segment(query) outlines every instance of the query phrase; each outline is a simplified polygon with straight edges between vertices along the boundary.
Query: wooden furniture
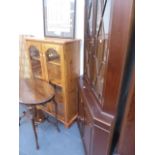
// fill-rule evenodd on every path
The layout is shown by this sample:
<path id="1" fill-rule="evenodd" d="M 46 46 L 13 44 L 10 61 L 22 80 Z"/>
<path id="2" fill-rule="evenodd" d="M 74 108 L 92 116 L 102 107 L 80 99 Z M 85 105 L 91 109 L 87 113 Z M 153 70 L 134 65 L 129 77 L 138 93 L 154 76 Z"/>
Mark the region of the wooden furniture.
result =
<path id="1" fill-rule="evenodd" d="M 33 77 L 41 79 L 46 81 L 50 83 L 55 88 L 56 96 L 56 100 L 58 104 L 58 118 L 60 121 L 64 123 L 65 127 L 67 127 L 76 119 L 77 115 L 77 80 L 79 76 L 80 72 L 79 56 L 80 54 L 80 42 L 79 40 L 46 38 L 41 39 L 30 37 L 32 38 L 25 38 L 26 42 L 26 46 L 27 50 L 26 50 L 31 68 L 31 74 Z M 49 113 L 50 115 L 54 115 L 54 109 L 52 105 L 48 103 L 46 108 L 38 107 L 39 110 L 39 108 L 44 111 Z"/>
<path id="2" fill-rule="evenodd" d="M 57 115 L 57 104 L 54 99 L 54 91 L 53 87 L 50 86 L 50 84 L 44 81 L 37 79 L 20 79 L 19 84 L 19 103 L 24 104 L 28 107 L 28 111 L 27 112 L 23 112 L 24 115 L 20 117 L 19 124 L 20 124 L 21 119 L 26 115 L 30 115 L 35 136 L 36 146 L 37 149 L 39 149 L 38 139 L 35 124 L 35 120 L 37 112 L 36 106 L 38 105 L 42 105 L 41 106 L 49 102 L 53 105 L 54 103 L 55 109 L 55 113 L 56 121 L 57 123 L 56 123 L 58 131 L 59 131 L 58 126 Z"/>
<path id="3" fill-rule="evenodd" d="M 129 54 L 128 49 L 130 41 L 131 36 L 131 32 L 133 21 L 134 0 L 117 0 L 113 1 L 107 0 L 86 0 L 85 7 L 85 29 L 84 52 L 84 76 L 80 78 L 79 83 L 79 91 L 78 112 L 79 114 L 78 119 L 78 123 L 82 138 L 84 143 L 85 149 L 87 155 L 107 155 L 111 154 L 113 141 L 112 143 L 115 126 L 118 109 L 119 102 L 125 71 L 126 66 L 127 58 Z"/>
<path id="4" fill-rule="evenodd" d="M 128 57 L 126 63 L 125 71 L 124 75 L 122 88 L 121 91 L 117 113 L 116 122 L 113 139 L 113 146 L 114 154 L 119 155 L 134 155 L 135 153 L 135 27 L 133 23 L 132 29 L 131 36 L 128 53 Z"/>
<path id="5" fill-rule="evenodd" d="M 116 149 L 116 154 L 121 155 L 135 155 L 135 75 L 133 70 L 132 77 L 130 84 L 129 93 L 127 100 L 127 102 L 124 115 L 123 122 L 120 129 L 120 135 L 118 143 Z"/>

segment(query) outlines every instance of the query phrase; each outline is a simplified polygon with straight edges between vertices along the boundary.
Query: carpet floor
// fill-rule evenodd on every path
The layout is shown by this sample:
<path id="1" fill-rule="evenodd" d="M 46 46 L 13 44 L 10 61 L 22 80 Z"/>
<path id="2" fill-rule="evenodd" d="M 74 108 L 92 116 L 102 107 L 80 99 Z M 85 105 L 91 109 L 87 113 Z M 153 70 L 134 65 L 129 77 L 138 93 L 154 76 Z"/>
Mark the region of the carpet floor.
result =
<path id="1" fill-rule="evenodd" d="M 38 151 L 36 148 L 35 141 L 31 123 L 27 118 L 23 118 L 21 122 L 21 126 L 19 128 L 19 155 L 84 155 L 84 150 L 82 142 L 77 124 L 78 123 L 74 123 L 70 128 L 65 128 L 63 124 L 61 123 L 59 123 L 60 132 L 57 131 L 55 126 L 51 124 L 46 121 L 42 123 L 37 127 L 38 139 L 39 144 L 40 148 Z M 20 114 L 21 114 L 23 110 L 23 106 L 22 109 L 20 106 Z"/>

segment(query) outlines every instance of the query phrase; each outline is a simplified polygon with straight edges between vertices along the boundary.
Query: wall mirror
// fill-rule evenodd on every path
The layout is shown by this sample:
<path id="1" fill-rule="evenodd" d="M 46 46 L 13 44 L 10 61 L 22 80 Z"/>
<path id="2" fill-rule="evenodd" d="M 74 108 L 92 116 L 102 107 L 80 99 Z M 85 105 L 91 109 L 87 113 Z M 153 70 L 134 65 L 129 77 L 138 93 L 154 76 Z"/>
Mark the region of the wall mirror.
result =
<path id="1" fill-rule="evenodd" d="M 70 38 L 74 38 L 75 30 L 75 22 L 76 4 L 76 0 L 43 0 L 43 9 L 44 27 L 44 33 L 45 37 L 53 37 Z"/>

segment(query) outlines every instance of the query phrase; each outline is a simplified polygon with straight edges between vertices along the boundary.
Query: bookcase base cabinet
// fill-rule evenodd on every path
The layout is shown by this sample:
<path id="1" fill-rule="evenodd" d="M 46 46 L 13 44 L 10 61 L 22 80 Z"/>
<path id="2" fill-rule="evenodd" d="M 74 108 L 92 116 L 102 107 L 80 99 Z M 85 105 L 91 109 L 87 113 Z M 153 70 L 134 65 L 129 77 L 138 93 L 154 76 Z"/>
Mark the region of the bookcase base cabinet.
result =
<path id="1" fill-rule="evenodd" d="M 45 38 L 41 39 L 30 37 L 32 38 L 25 38 L 26 40 L 26 47 L 27 55 L 29 62 L 30 66 L 31 74 L 32 77 L 41 79 L 46 81 L 50 83 L 55 89 L 55 98 L 58 104 L 58 118 L 63 124 L 64 122 L 65 127 L 69 127 L 73 121 L 77 118 L 77 80 L 80 74 L 80 40 L 71 39 L 67 39 Z M 45 112 L 51 115 L 55 115 L 55 111 L 54 108 L 51 103 L 48 103 L 47 106 L 39 106 L 38 109 L 40 109 Z"/>
<path id="2" fill-rule="evenodd" d="M 89 89 L 89 87 L 85 81 L 81 78 L 79 81 L 79 88 L 78 103 L 79 101 L 78 108 L 78 124 L 83 142 L 84 143 L 85 151 L 86 155 L 109 155 L 111 140 L 112 133 L 111 131 L 113 124 L 114 117 L 101 111 L 100 110 L 98 106 L 97 108 L 97 102 L 94 96 Z"/>

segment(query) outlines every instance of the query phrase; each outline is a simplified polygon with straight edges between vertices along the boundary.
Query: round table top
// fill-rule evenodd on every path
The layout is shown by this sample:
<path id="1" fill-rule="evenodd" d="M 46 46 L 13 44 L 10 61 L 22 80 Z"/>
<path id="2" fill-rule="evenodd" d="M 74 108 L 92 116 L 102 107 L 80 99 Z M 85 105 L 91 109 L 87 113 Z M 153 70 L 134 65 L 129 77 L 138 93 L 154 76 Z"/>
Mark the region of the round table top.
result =
<path id="1" fill-rule="evenodd" d="M 19 82 L 19 102 L 24 104 L 28 104 L 32 105 L 45 103 L 51 99 L 54 95 L 54 90 L 52 86 L 47 82 L 42 80 L 36 79 L 20 79 Z"/>

